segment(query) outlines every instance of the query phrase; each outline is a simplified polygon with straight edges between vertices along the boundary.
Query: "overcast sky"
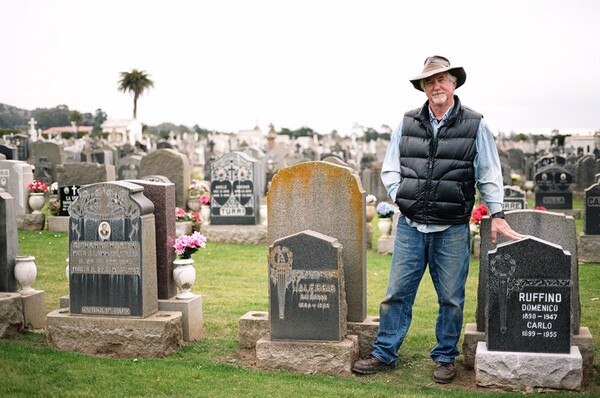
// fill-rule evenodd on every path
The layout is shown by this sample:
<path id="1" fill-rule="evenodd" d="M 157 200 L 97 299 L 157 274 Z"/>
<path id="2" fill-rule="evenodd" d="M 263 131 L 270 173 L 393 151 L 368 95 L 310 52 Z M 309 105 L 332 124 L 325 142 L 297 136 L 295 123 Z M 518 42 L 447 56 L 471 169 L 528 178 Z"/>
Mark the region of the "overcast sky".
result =
<path id="1" fill-rule="evenodd" d="M 453 65 L 463 66 L 468 74 L 466 84 L 455 92 L 464 104 L 484 114 L 493 131 L 542 132 L 557 129 L 563 133 L 599 130 L 600 90 L 600 2 L 595 0 L 409 1 L 300 0 L 120 1 L 106 0 L 0 0 L 0 102 L 31 110 L 65 104 L 78 111 L 94 113 L 99 107 L 115 120 L 132 116 L 132 97 L 117 90 L 120 72 L 141 69 L 148 73 L 156 86 L 138 100 L 138 120 L 151 125 L 167 122 L 233 132 L 258 126 L 266 132 L 269 122 L 277 129 L 307 126 L 321 133 L 350 131 L 355 123 L 380 130 L 382 124 L 395 128 L 405 111 L 421 106 L 426 96 L 413 88 L 408 79 L 420 73 L 426 56 L 437 54 L 448 57 Z"/>

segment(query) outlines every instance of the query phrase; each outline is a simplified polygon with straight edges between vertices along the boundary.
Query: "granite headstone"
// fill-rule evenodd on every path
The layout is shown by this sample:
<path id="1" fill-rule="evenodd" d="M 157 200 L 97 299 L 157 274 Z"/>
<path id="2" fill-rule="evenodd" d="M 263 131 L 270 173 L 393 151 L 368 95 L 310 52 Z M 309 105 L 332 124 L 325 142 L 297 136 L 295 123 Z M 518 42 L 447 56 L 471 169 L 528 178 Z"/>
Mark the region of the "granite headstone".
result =
<path id="1" fill-rule="evenodd" d="M 159 149 L 143 157 L 140 163 L 140 170 L 139 175 L 143 180 L 145 176 L 156 175 L 161 175 L 167 177 L 171 182 L 175 184 L 176 200 L 176 206 L 186 209 L 187 200 L 189 195 L 188 190 L 191 180 L 191 176 L 189 160 L 185 155 L 173 149 Z"/>
<path id="2" fill-rule="evenodd" d="M 16 216 L 16 206 L 14 198 L 7 192 L 0 189 L 0 292 L 16 292 L 18 289 L 18 284 L 14 275 L 15 259 L 18 254 L 19 249 Z"/>
<path id="3" fill-rule="evenodd" d="M 573 176 L 563 168 L 559 167 L 550 166 L 543 169 L 536 174 L 535 179 L 536 186 L 535 193 L 535 206 L 541 206 L 547 209 L 573 209 L 573 193 L 571 187 L 573 180 Z"/>
<path id="4" fill-rule="evenodd" d="M 23 215 L 29 213 L 28 202 L 29 193 L 28 186 L 33 180 L 33 173 L 31 165 L 23 161 L 13 160 L 0 160 L 0 187 L 10 194 L 15 199 L 16 211 L 16 215 Z"/>
<path id="5" fill-rule="evenodd" d="M 596 183 L 587 188 L 584 195 L 585 205 L 584 220 L 584 233 L 587 235 L 600 235 L 600 184 Z"/>
<path id="6" fill-rule="evenodd" d="M 517 187 L 508 186 L 504 186 L 504 196 L 503 209 L 504 211 L 522 209 L 527 209 L 526 193 Z"/>

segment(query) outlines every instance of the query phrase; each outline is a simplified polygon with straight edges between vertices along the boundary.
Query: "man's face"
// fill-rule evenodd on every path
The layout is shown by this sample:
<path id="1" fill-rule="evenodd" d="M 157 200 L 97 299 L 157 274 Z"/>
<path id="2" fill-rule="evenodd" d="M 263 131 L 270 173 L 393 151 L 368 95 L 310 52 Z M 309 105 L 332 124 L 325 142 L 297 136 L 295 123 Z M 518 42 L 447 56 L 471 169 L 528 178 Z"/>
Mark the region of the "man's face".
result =
<path id="1" fill-rule="evenodd" d="M 445 71 L 444 73 L 440 73 L 424 79 L 423 86 L 425 92 L 431 104 L 434 104 L 439 106 L 448 105 L 448 106 L 452 103 L 453 97 L 453 93 L 455 89 L 455 84 L 448 77 L 448 75 Z"/>

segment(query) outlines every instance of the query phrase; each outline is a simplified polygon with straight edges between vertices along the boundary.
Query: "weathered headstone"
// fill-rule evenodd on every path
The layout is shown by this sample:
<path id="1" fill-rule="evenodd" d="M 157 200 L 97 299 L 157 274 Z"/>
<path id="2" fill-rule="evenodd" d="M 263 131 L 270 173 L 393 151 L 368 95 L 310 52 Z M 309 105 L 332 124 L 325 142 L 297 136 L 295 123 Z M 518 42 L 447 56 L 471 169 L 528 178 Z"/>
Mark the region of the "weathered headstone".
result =
<path id="1" fill-rule="evenodd" d="M 573 209 L 573 193 L 571 187 L 573 180 L 573 176 L 563 168 L 551 166 L 543 169 L 536 174 L 535 179 L 536 186 L 535 195 L 535 205 L 544 207 L 547 209 Z"/>
<path id="2" fill-rule="evenodd" d="M 16 146 L 9 144 L 0 144 L 0 154 L 4 155 L 7 160 L 19 160 L 18 157 L 18 150 Z"/>
<path id="3" fill-rule="evenodd" d="M 18 285 L 14 275 L 15 258 L 18 254 L 19 249 L 16 216 L 16 206 L 14 198 L 7 192 L 0 189 L 0 221 L 0 250 L 0 292 L 17 292 Z"/>
<path id="4" fill-rule="evenodd" d="M 154 208 L 152 202 L 144 196 L 142 187 L 128 182 L 88 184 L 80 189 L 80 195 L 70 207 L 69 232 L 70 313 L 91 316 L 140 317 L 144 318 L 158 310 Z"/>
<path id="5" fill-rule="evenodd" d="M 527 208 L 526 193 L 517 187 L 505 186 L 504 189 L 504 194 L 503 211 L 525 209 Z"/>
<path id="6" fill-rule="evenodd" d="M 79 195 L 79 189 L 85 185 L 103 182 L 110 182 L 115 181 L 115 168 L 113 165 L 84 163 L 67 163 L 60 168 L 60 174 L 58 182 L 59 188 L 59 193 L 61 204 L 59 216 L 69 216 L 68 210 L 72 203 Z"/>
<path id="7" fill-rule="evenodd" d="M 565 251 L 561 247 L 534 237 L 528 237 L 519 241 L 503 243 L 489 253 L 489 262 L 487 274 L 487 350 L 494 351 L 552 353 L 569 353 L 571 345 L 570 322 L 572 281 L 571 276 L 571 254 Z"/>
<path id="8" fill-rule="evenodd" d="M 32 142 L 31 149 L 32 147 L 32 160 L 33 164 L 37 164 L 40 158 L 43 158 L 52 165 L 48 171 L 52 178 L 52 182 L 58 181 L 58 167 L 65 163 L 64 148 L 60 145 L 53 142 L 43 141 Z"/>
<path id="9" fill-rule="evenodd" d="M 188 188 L 191 182 L 191 175 L 188 157 L 172 149 L 159 149 L 143 157 L 140 163 L 140 170 L 139 175 L 143 180 L 145 176 L 156 175 L 161 175 L 167 177 L 171 182 L 175 184 L 176 200 L 176 205 L 182 208 L 186 208 L 188 196 Z"/>
<path id="10" fill-rule="evenodd" d="M 47 185 L 51 185 L 53 181 L 50 172 L 52 168 L 52 163 L 48 162 L 46 158 L 40 157 L 37 161 L 34 172 L 34 180 L 40 180 L 47 184 Z"/>
<path id="11" fill-rule="evenodd" d="M 600 235 L 600 184 L 596 183 L 587 188 L 584 196 L 585 200 L 584 225 L 584 233 L 587 235 Z"/>
<path id="12" fill-rule="evenodd" d="M 307 230 L 313 230 L 322 234 L 336 238 L 342 245 L 343 249 L 342 253 L 348 310 L 348 321 L 362 322 L 366 316 L 366 194 L 362 188 L 358 174 L 350 169 L 319 161 L 302 163 L 289 167 L 280 169 L 273 179 L 267 198 L 267 204 L 269 211 L 268 234 L 268 244 L 272 245 L 278 239 Z"/>
<path id="13" fill-rule="evenodd" d="M 258 161 L 241 152 L 234 152 L 225 155 L 211 163 L 211 225 L 255 225 L 260 223 L 260 192 L 261 188 L 259 179 L 260 169 Z"/>
<path id="14" fill-rule="evenodd" d="M 545 156 L 540 158 L 533 163 L 533 176 L 545 168 L 552 166 L 559 167 L 563 167 L 566 163 L 566 159 L 561 156 Z"/>
<path id="15" fill-rule="evenodd" d="M 141 155 L 133 155 L 133 154 L 122 158 L 118 160 L 117 169 L 117 180 L 138 179 L 139 177 L 140 169 L 140 165 L 142 157 Z"/>
<path id="16" fill-rule="evenodd" d="M 271 340 L 305 340 L 342 341 L 346 334 L 346 309 L 342 259 L 342 247 L 336 239 L 308 230 L 291 236 L 277 240 L 269 249 L 269 306 L 271 333 Z"/>
<path id="17" fill-rule="evenodd" d="M 596 173 L 596 161 L 595 156 L 591 155 L 587 155 L 578 160 L 576 167 L 576 172 L 577 180 L 576 178 L 577 186 L 577 190 L 584 190 L 595 182 L 594 177 Z"/>
<path id="18" fill-rule="evenodd" d="M 0 187 L 6 191 L 15 199 L 16 211 L 17 216 L 29 213 L 28 204 L 28 199 L 29 195 L 28 186 L 33 180 L 32 166 L 25 162 L 16 160 L 0 160 Z"/>

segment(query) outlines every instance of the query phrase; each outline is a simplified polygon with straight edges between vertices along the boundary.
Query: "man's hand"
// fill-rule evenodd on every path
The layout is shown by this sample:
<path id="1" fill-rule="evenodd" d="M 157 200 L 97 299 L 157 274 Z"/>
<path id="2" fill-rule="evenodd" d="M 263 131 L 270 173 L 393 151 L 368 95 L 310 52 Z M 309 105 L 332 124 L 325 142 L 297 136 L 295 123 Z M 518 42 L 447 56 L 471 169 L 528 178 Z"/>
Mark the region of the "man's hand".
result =
<path id="1" fill-rule="evenodd" d="M 497 234 L 499 233 L 504 236 L 510 239 L 514 240 L 518 240 L 524 238 L 524 236 L 518 233 L 511 229 L 511 228 L 504 218 L 493 218 L 491 226 L 491 239 L 492 243 L 496 243 Z"/>

